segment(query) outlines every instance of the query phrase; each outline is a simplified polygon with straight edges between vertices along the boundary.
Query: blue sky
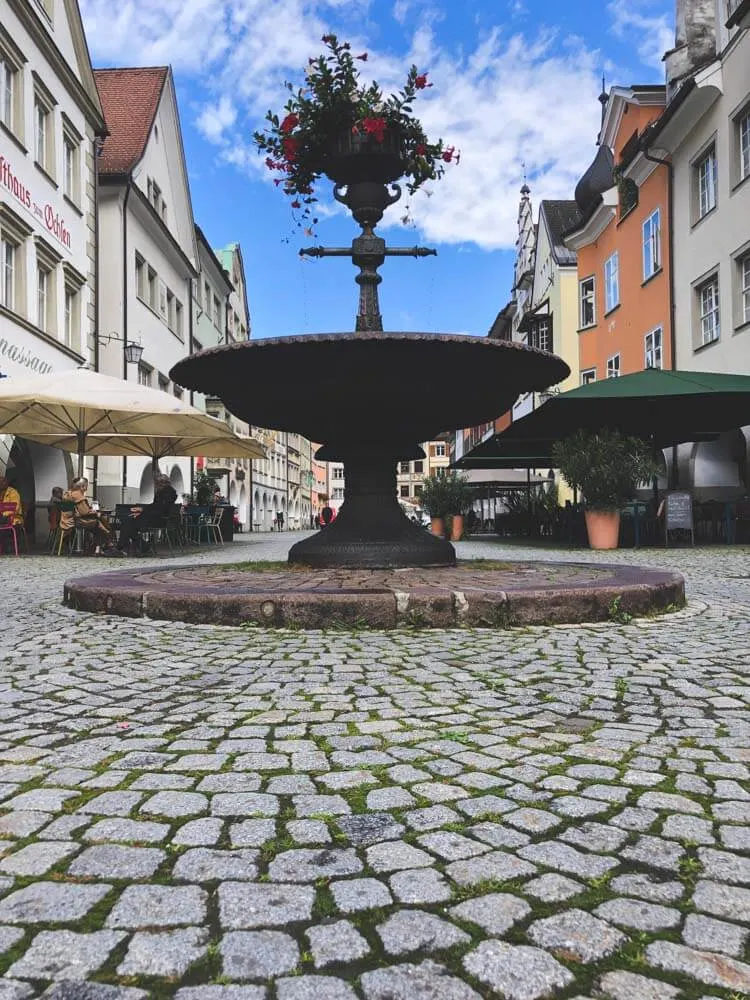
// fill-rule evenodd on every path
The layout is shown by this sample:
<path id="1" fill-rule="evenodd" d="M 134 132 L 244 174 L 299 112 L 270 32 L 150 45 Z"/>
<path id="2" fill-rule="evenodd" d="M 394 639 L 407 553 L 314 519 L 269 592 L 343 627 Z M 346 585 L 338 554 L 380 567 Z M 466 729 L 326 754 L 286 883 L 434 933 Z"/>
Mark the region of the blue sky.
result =
<path id="1" fill-rule="evenodd" d="M 596 99 L 604 72 L 609 86 L 663 81 L 662 53 L 673 42 L 673 0 L 570 0 L 565 4 L 541 0 L 236 0 L 126 0 L 113 11 L 109 0 L 82 0 L 82 13 L 95 66 L 171 64 L 175 72 L 195 218 L 215 247 L 239 240 L 243 249 L 254 337 L 353 329 L 357 300 L 356 271 L 347 259 L 300 261 L 297 249 L 312 242 L 333 246 L 349 245 L 358 228 L 330 199 L 325 182 L 321 186 L 321 218 L 315 242 L 296 230 L 287 199 L 272 184 L 250 140 L 268 108 L 280 109 L 284 101 L 283 79 L 297 80 L 309 57 L 321 52 L 320 35 L 332 30 L 369 54 L 365 72 L 395 90 L 412 61 L 435 82 L 415 107 L 430 133 L 460 148 L 463 159 L 441 182 L 410 200 L 411 224 L 403 226 L 404 200 L 388 211 L 381 230 L 391 244 L 435 246 L 438 258 L 389 260 L 382 268 L 381 303 L 385 328 L 484 334 L 509 297 L 519 194 L 524 162 L 535 208 L 543 197 L 570 198 L 578 178 L 593 157 L 600 110 Z"/>

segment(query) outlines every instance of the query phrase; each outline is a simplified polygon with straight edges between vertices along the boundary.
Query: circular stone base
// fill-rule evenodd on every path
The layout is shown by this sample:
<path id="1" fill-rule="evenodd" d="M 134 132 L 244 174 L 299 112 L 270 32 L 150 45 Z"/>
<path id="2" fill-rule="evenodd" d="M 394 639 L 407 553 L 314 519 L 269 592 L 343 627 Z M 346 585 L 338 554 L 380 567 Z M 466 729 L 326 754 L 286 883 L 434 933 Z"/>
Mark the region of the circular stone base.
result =
<path id="1" fill-rule="evenodd" d="M 679 573 L 630 566 L 549 562 L 463 562 L 449 568 L 382 570 L 311 569 L 258 564 L 247 569 L 228 566 L 193 566 L 115 571 L 68 580 L 64 589 L 64 603 L 78 610 L 118 615 L 206 624 L 304 628 L 359 627 L 385 628 L 404 627 L 502 627 L 601 621 L 613 617 L 613 612 L 639 614 L 684 603 L 684 580 Z"/>

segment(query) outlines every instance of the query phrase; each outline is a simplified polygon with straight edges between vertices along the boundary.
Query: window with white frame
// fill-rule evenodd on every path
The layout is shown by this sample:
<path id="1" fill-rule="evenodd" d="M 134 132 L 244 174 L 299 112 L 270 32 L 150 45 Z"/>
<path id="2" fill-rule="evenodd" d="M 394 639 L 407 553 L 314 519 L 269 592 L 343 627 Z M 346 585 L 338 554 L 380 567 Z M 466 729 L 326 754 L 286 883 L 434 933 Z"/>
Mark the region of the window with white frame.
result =
<path id="1" fill-rule="evenodd" d="M 605 314 L 616 307 L 620 303 L 619 280 L 619 253 L 615 251 L 605 262 L 604 267 L 605 289 Z"/>
<path id="2" fill-rule="evenodd" d="M 147 301 L 147 267 L 143 258 L 136 252 L 135 259 L 136 293 L 138 298 L 145 302 Z"/>
<path id="3" fill-rule="evenodd" d="M 174 331 L 175 321 L 175 295 L 168 289 L 166 289 L 166 314 L 167 324 L 170 331 Z"/>
<path id="4" fill-rule="evenodd" d="M 63 119 L 63 188 L 65 196 L 75 204 L 79 205 L 81 196 L 80 185 L 80 147 L 81 139 L 68 121 Z"/>
<path id="5" fill-rule="evenodd" d="M 173 331 L 178 338 L 182 340 L 184 336 L 183 331 L 183 306 L 179 299 L 175 299 L 175 309 L 174 326 Z"/>
<path id="6" fill-rule="evenodd" d="M 13 39 L 0 23 L 0 122 L 18 138 L 23 142 L 24 138 L 24 74 L 23 70 L 26 58 Z"/>
<path id="7" fill-rule="evenodd" d="M 592 368 L 582 371 L 580 374 L 580 381 L 582 386 L 590 384 L 596 381 L 596 368 Z"/>
<path id="8" fill-rule="evenodd" d="M 36 163 L 49 175 L 54 177 L 55 169 L 54 118 L 53 111 L 54 101 L 37 82 L 34 89 L 34 154 Z"/>
<path id="9" fill-rule="evenodd" d="M 151 386 L 152 374 L 152 369 L 142 363 L 138 365 L 138 384 L 145 386 Z"/>
<path id="10" fill-rule="evenodd" d="M 64 302 L 65 313 L 64 318 L 63 340 L 67 346 L 75 348 L 79 342 L 80 324 L 79 294 L 78 289 L 66 282 Z"/>
<path id="11" fill-rule="evenodd" d="M 739 299 L 739 304 L 738 315 L 739 325 L 746 323 L 750 323 L 750 252 L 747 252 L 737 260 L 737 268 Z"/>
<path id="12" fill-rule="evenodd" d="M 583 279 L 579 282 L 579 328 L 584 329 L 595 325 L 596 321 L 595 298 L 595 276 L 591 275 Z"/>
<path id="13" fill-rule="evenodd" d="M 162 318 L 167 322 L 168 316 L 168 291 L 164 282 L 160 280 L 158 282 L 158 310 Z"/>
<path id="14" fill-rule="evenodd" d="M 52 272 L 39 261 L 37 264 L 37 307 L 36 324 L 43 332 L 48 332 L 50 325 L 50 310 L 53 294 Z"/>
<path id="15" fill-rule="evenodd" d="M 546 351 L 552 351 L 552 316 L 536 317 L 531 321 L 528 340 L 530 346 Z"/>
<path id="16" fill-rule="evenodd" d="M 717 197 L 717 164 L 715 147 L 711 146 L 707 151 L 694 165 L 696 194 L 697 219 L 702 218 L 716 207 Z"/>
<path id="17" fill-rule="evenodd" d="M 147 272 L 147 302 L 151 309 L 156 311 L 158 303 L 158 281 L 156 272 L 148 265 Z"/>
<path id="18" fill-rule="evenodd" d="M 0 241 L 0 305 L 10 310 L 15 310 L 16 305 L 17 269 L 17 245 L 8 237 L 3 235 Z"/>
<path id="19" fill-rule="evenodd" d="M 218 297 L 214 294 L 213 299 L 213 320 L 216 328 L 221 331 L 222 327 L 221 316 L 222 311 L 220 301 Z"/>
<path id="20" fill-rule="evenodd" d="M 206 316 L 206 318 L 210 320 L 212 315 L 211 311 L 212 299 L 211 289 L 208 281 L 206 281 L 204 286 L 205 290 L 204 299 L 204 309 Z"/>
<path id="21" fill-rule="evenodd" d="M 657 327 L 646 335 L 644 339 L 644 352 L 645 368 L 651 368 L 660 369 L 663 367 L 662 360 L 662 344 L 663 332 L 661 327 Z"/>
<path id="22" fill-rule="evenodd" d="M 734 176 L 733 180 L 739 183 L 750 177 L 750 103 L 746 105 L 734 119 L 734 142 L 736 149 L 735 167 L 733 171 Z"/>
<path id="23" fill-rule="evenodd" d="M 620 376 L 620 355 L 619 353 L 607 359 L 607 378 L 614 378 Z"/>
<path id="24" fill-rule="evenodd" d="M 164 392 L 169 392 L 169 388 L 170 382 L 169 378 L 160 373 L 159 372 L 158 379 L 158 385 L 160 390 Z"/>
<path id="25" fill-rule="evenodd" d="M 409 485 L 400 485 L 400 496 L 403 498 L 409 498 Z"/>
<path id="26" fill-rule="evenodd" d="M 0 121 L 10 130 L 15 132 L 16 115 L 16 90 L 18 82 L 18 67 L 10 61 L 4 52 L 0 49 Z"/>
<path id="27" fill-rule="evenodd" d="M 446 453 L 445 450 L 445 443 L 436 443 L 434 446 L 434 457 L 444 457 Z"/>
<path id="28" fill-rule="evenodd" d="M 643 277 L 644 281 L 653 276 L 661 267 L 661 253 L 660 240 L 661 236 L 660 217 L 660 210 L 656 209 L 643 223 L 642 230 L 643 254 Z"/>
<path id="29" fill-rule="evenodd" d="M 719 278 L 717 274 L 713 276 L 697 288 L 698 308 L 700 327 L 700 344 L 705 345 L 717 341 L 720 336 Z"/>

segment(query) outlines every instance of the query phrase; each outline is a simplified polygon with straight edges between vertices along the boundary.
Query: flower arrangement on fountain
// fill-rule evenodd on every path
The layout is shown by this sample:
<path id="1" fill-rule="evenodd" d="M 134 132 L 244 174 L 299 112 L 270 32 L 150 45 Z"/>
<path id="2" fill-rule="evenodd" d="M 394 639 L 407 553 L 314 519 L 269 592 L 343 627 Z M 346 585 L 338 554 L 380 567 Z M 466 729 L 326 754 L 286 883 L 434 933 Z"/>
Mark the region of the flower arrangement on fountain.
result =
<path id="1" fill-rule="evenodd" d="M 305 86 L 297 89 L 290 83 L 285 84 L 291 95 L 281 117 L 270 110 L 266 116 L 269 128 L 254 133 L 254 140 L 268 168 L 278 174 L 274 181 L 292 200 L 291 207 L 310 219 L 315 200 L 315 182 L 325 173 L 337 183 L 346 183 L 336 173 L 336 153 L 345 144 L 348 152 L 378 154 L 391 158 L 393 165 L 386 180 L 391 181 L 404 176 L 408 193 L 413 194 L 427 181 L 440 179 L 448 163 L 459 163 L 460 153 L 452 146 L 430 141 L 418 119 L 412 113 L 412 104 L 419 91 L 432 87 L 427 74 L 411 66 L 403 90 L 386 98 L 377 82 L 367 85 L 360 80 L 358 63 L 367 61 L 367 52 L 352 56 L 350 42 L 340 42 L 335 34 L 326 34 L 322 39 L 328 52 L 308 61 Z"/>

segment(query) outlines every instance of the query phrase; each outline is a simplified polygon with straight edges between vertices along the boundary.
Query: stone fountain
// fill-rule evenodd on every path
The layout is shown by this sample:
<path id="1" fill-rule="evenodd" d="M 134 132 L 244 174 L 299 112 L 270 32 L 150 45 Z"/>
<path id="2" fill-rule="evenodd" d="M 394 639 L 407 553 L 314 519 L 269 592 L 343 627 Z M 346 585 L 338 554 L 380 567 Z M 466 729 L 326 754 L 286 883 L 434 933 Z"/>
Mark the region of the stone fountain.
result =
<path id="1" fill-rule="evenodd" d="M 509 409 L 522 392 L 542 390 L 568 376 L 569 368 L 560 358 L 522 344 L 461 335 L 383 331 L 378 299 L 379 269 L 387 256 L 428 256 L 436 251 L 420 247 L 392 248 L 374 231 L 386 208 L 401 197 L 397 181 L 405 171 L 395 139 L 374 146 L 347 132 L 335 143 L 323 169 L 334 184 L 334 197 L 349 208 L 362 230 L 349 248 L 310 247 L 300 253 L 316 257 L 349 256 L 358 270 L 359 306 L 354 333 L 333 333 L 254 340 L 202 351 L 175 364 L 169 377 L 186 388 L 219 397 L 235 416 L 247 423 L 300 434 L 321 444 L 317 458 L 344 462 L 346 498 L 334 523 L 290 548 L 289 562 L 313 567 L 378 568 L 454 566 L 455 550 L 449 542 L 429 534 L 406 518 L 396 498 L 396 463 L 425 457 L 419 442 L 434 439 L 440 432 L 487 422 Z"/>

